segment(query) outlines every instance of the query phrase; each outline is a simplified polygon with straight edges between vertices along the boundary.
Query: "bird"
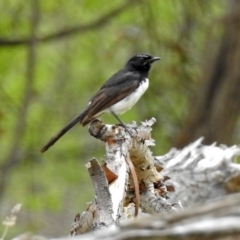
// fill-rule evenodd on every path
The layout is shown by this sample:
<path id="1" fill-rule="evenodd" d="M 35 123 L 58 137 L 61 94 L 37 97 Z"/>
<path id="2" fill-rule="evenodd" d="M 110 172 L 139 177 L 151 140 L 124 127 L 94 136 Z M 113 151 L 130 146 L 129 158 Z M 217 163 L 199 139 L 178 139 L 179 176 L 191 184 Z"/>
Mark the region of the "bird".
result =
<path id="1" fill-rule="evenodd" d="M 53 137 L 44 146 L 41 150 L 42 153 L 48 150 L 48 148 L 55 144 L 58 140 L 60 138 L 75 125 L 79 123 L 84 126 L 103 113 L 110 113 L 119 121 L 122 126 L 126 128 L 126 126 L 120 119 L 117 114 L 122 114 L 131 109 L 133 105 L 137 102 L 147 89 L 149 85 L 148 75 L 152 65 L 154 62 L 161 59 L 160 57 L 155 57 L 145 53 L 141 53 L 133 56 L 129 59 L 123 68 L 111 76 L 102 86 L 90 100 L 85 110 L 78 115 L 64 127 Z"/>

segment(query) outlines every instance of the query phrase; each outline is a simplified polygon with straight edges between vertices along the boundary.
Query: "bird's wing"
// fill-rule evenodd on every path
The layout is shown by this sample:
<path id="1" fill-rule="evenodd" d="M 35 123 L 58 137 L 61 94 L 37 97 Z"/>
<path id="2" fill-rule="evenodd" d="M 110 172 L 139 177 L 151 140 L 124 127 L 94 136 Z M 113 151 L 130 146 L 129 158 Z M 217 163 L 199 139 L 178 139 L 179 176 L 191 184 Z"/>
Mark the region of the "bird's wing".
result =
<path id="1" fill-rule="evenodd" d="M 91 99 L 90 103 L 86 109 L 76 117 L 62 129 L 52 138 L 49 141 L 42 149 L 41 152 L 45 151 L 50 147 L 61 137 L 70 129 L 77 123 L 80 122 L 83 126 L 89 123 L 97 114 L 128 96 L 130 93 L 135 91 L 138 86 L 140 79 L 140 75 L 136 73 L 130 72 L 126 72 L 125 70 L 121 70 L 111 77 Z"/>
<path id="2" fill-rule="evenodd" d="M 120 71 L 114 75 L 104 84 L 101 88 L 92 98 L 88 107 L 88 112 L 86 116 L 91 117 L 96 115 L 102 111 L 110 107 L 116 103 L 120 101 L 136 90 L 139 84 L 140 80 L 140 76 L 138 73 L 130 72 L 122 72 Z"/>

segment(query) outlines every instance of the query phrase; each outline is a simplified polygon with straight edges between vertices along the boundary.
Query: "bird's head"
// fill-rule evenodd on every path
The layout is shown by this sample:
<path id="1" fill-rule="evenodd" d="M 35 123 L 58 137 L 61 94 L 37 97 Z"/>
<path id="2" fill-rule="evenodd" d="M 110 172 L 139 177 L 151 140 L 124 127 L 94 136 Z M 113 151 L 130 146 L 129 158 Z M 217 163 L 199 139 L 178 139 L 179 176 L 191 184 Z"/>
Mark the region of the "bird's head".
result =
<path id="1" fill-rule="evenodd" d="M 149 71 L 151 67 L 151 64 L 156 61 L 162 59 L 159 57 L 154 57 L 148 54 L 137 54 L 129 59 L 126 65 L 126 67 L 130 70 L 135 70 L 143 72 Z"/>

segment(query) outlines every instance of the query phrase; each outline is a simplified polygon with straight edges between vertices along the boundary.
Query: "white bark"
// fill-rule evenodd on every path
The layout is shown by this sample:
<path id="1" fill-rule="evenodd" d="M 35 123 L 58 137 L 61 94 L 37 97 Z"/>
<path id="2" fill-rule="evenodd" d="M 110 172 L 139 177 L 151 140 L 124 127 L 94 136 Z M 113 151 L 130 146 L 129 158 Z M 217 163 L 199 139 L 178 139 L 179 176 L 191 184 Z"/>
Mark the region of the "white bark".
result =
<path id="1" fill-rule="evenodd" d="M 86 211 L 77 215 L 71 231 L 71 235 L 76 235 L 91 231 L 90 233 L 77 236 L 77 239 L 85 240 L 162 239 L 194 239 L 214 239 L 221 240 L 240 239 L 240 193 L 235 193 L 240 191 L 240 165 L 234 162 L 236 157 L 240 155 L 240 148 L 236 146 L 229 147 L 213 145 L 209 146 L 202 145 L 202 138 L 181 150 L 173 149 L 163 156 L 153 157 L 149 147 L 155 146 L 150 134 L 151 126 L 156 120 L 152 119 L 137 127 L 134 123 L 130 127 L 133 136 L 129 135 L 125 129 L 119 126 L 104 125 L 97 120 L 91 124 L 89 130 L 92 135 L 105 142 L 106 146 L 106 156 L 104 166 L 100 166 L 95 159 L 89 162 L 87 166 L 94 186 L 96 197 L 89 205 Z M 137 201 L 136 186 L 139 186 L 140 194 L 139 216 L 134 218 L 135 205 Z M 15 240 L 36 239 L 31 235 L 21 235 Z M 135 169 L 129 172 L 129 166 L 126 161 L 128 157 L 131 161 Z M 132 174 L 136 174 L 137 184 L 133 184 Z M 184 209 L 180 209 L 182 204 Z"/>

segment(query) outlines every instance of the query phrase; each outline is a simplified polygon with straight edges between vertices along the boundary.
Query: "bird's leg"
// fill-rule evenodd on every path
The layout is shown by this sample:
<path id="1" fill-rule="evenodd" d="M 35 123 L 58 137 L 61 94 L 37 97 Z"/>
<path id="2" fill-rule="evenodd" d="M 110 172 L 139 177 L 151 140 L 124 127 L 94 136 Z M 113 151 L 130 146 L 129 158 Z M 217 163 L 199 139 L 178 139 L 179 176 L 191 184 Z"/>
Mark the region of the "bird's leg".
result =
<path id="1" fill-rule="evenodd" d="M 110 109 L 111 114 L 116 118 L 125 129 L 130 135 L 131 136 L 133 137 L 132 133 L 131 133 L 126 124 L 122 122 L 122 121 L 112 109 Z"/>

